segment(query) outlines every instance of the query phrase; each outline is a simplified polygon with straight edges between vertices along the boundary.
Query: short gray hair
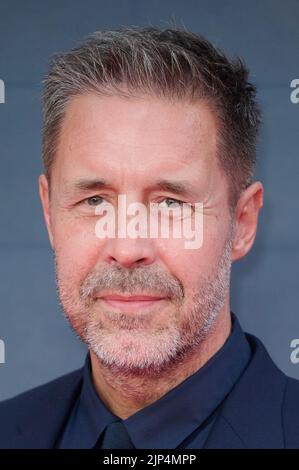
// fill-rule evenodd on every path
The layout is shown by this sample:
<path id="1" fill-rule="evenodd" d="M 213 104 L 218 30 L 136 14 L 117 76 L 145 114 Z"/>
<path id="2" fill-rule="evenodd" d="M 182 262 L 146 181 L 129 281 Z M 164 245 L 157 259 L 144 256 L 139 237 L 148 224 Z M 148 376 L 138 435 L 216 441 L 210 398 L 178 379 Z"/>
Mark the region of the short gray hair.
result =
<path id="1" fill-rule="evenodd" d="M 61 126 L 67 105 L 74 96 L 92 92 L 104 95 L 119 95 L 129 97 L 147 94 L 172 100 L 207 101 L 216 114 L 218 143 L 217 154 L 221 167 L 229 178 L 230 204 L 234 206 L 241 191 L 252 182 L 256 161 L 256 143 L 260 120 L 260 110 L 255 98 L 256 94 L 256 87 L 248 81 L 248 70 L 242 60 L 238 57 L 230 61 L 221 50 L 217 49 L 201 35 L 176 28 L 163 30 L 152 27 L 121 27 L 114 30 L 100 30 L 91 35 L 77 47 L 68 52 L 54 55 L 51 60 L 49 70 L 43 81 L 43 114 L 44 120 L 42 141 L 43 161 L 46 175 L 50 182 L 50 174 L 59 138 Z"/>

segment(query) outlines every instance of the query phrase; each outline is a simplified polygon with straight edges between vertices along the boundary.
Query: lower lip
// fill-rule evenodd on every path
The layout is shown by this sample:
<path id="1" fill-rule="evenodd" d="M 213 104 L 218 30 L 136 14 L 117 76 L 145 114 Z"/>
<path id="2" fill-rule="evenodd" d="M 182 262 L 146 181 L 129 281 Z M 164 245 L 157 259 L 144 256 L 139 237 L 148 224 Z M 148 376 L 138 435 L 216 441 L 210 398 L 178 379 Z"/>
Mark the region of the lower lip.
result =
<path id="1" fill-rule="evenodd" d="M 119 309 L 125 312 L 134 312 L 146 309 L 147 308 L 159 305 L 159 304 L 166 299 L 162 299 L 164 298 L 153 300 L 142 300 L 130 301 L 114 300 L 110 299 L 100 298 L 100 300 L 104 301 L 107 305 L 111 306 L 111 307 Z"/>

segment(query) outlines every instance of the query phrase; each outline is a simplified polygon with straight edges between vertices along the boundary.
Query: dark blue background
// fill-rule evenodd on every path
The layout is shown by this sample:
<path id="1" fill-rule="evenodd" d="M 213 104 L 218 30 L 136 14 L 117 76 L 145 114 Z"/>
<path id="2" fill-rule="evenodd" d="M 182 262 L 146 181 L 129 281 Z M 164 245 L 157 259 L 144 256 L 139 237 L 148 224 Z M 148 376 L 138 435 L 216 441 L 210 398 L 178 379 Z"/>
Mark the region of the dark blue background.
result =
<path id="1" fill-rule="evenodd" d="M 251 78 L 258 86 L 258 96 L 264 112 L 264 125 L 258 150 L 259 158 L 257 177 L 263 181 L 265 188 L 265 203 L 261 215 L 257 240 L 249 255 L 233 267 L 232 292 L 232 309 L 238 316 L 245 330 L 257 334 L 264 342 L 277 365 L 289 375 L 299 378 L 299 365 L 290 361 L 290 340 L 299 337 L 298 294 L 299 288 L 299 203 L 299 106 L 290 102 L 290 81 L 299 77 L 299 0 L 250 0 L 250 2 L 237 0 L 188 0 L 180 1 L 162 0 L 90 0 L 80 1 L 68 0 L 34 1 L 0 0 L 0 77 L 6 84 L 6 103 L 0 105 L 0 336 L 6 343 L 6 364 L 0 364 L 0 400 L 11 396 L 80 366 L 86 349 L 74 336 L 59 309 L 56 293 L 52 254 L 44 225 L 38 193 L 37 178 L 42 170 L 41 157 L 41 128 L 40 83 L 51 54 L 71 48 L 86 35 L 98 29 L 123 25 L 151 25 L 166 27 L 174 23 L 203 34 L 231 55 L 237 54 L 244 58 L 251 70 Z"/>

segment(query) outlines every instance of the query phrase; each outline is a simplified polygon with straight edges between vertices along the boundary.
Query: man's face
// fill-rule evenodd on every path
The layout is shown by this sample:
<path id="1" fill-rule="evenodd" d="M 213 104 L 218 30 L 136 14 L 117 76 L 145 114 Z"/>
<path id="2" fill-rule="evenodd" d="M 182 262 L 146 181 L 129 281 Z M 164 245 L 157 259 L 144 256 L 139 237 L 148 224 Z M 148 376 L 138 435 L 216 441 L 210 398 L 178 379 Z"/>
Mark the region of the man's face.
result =
<path id="1" fill-rule="evenodd" d="M 49 230 L 55 255 L 57 280 L 62 307 L 75 331 L 86 341 L 100 360 L 108 366 L 135 371 L 158 370 L 174 364 L 200 345 L 228 300 L 228 294 L 231 259 L 232 225 L 228 204 L 228 185 L 226 177 L 218 166 L 216 155 L 216 126 L 213 113 L 205 103 L 169 102 L 152 97 L 125 99 L 117 96 L 105 97 L 89 94 L 73 98 L 66 112 L 51 177 L 50 217 Z M 160 203 L 165 210 L 176 203 L 173 199 L 191 204 L 203 202 L 203 243 L 200 248 L 186 249 L 183 238 L 117 238 L 98 238 L 94 228 L 99 217 L 94 208 L 109 201 L 116 209 L 119 194 L 126 195 L 127 204 L 141 202 L 147 207 L 152 203 Z M 155 296 L 156 300 L 140 302 L 108 300 L 108 294 L 127 296 Z M 183 183 L 189 191 L 178 194 L 170 188 L 158 186 L 160 180 Z M 104 180 L 107 184 L 94 184 L 95 180 Z"/>

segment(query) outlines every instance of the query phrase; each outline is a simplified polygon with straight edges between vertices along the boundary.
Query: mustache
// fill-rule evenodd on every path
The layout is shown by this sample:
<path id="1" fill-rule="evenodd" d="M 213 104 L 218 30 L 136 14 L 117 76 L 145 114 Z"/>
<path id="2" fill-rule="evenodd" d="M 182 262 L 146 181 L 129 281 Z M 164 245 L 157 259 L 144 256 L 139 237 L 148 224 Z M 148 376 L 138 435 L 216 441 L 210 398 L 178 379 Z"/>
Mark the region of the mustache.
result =
<path id="1" fill-rule="evenodd" d="M 126 295 L 138 295 L 138 294 L 169 297 L 174 299 L 181 300 L 184 296 L 184 287 L 178 278 L 171 276 L 167 273 L 158 265 L 149 267 L 145 266 L 140 266 L 133 269 L 126 269 L 118 265 L 107 265 L 98 267 L 89 273 L 80 286 L 79 293 L 83 300 L 99 297 L 104 292 L 115 292 Z"/>

